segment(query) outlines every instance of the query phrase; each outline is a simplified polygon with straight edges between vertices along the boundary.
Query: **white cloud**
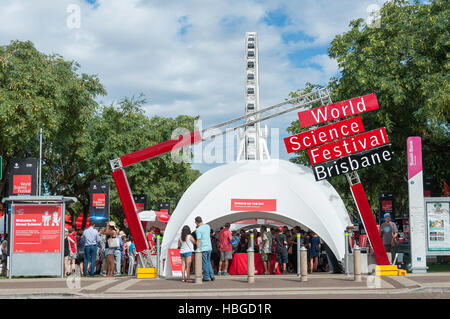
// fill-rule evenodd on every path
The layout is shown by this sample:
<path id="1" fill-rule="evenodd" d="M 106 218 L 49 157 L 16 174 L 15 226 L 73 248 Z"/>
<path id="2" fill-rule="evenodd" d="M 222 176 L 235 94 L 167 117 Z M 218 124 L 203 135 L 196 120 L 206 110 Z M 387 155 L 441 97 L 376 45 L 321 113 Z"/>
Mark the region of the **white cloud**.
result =
<path id="1" fill-rule="evenodd" d="M 98 0 L 95 7 L 81 0 L 38 1 L 26 0 L 3 0 L 0 6 L 0 44 L 4 45 L 15 39 L 33 41 L 38 50 L 48 53 L 58 53 L 81 64 L 81 72 L 98 75 L 108 91 L 108 96 L 101 101 L 107 102 L 142 92 L 149 98 L 146 108 L 149 115 L 176 116 L 181 114 L 200 115 L 206 127 L 242 114 L 244 107 L 244 36 L 246 31 L 257 31 L 260 43 L 260 95 L 261 107 L 284 100 L 288 93 L 304 86 L 305 82 L 324 83 L 337 71 L 336 63 L 328 58 L 325 48 L 335 35 L 346 30 L 350 20 L 368 15 L 366 9 L 368 5 L 378 1 L 334 1 L 330 0 L 284 1 L 275 2 L 250 0 L 214 1 L 184 1 Z M 67 8 L 69 4 L 79 4 L 81 11 L 81 28 L 68 29 L 67 24 Z M 287 14 L 287 24 L 283 26 L 267 25 L 263 19 L 268 11 L 280 9 Z M 282 36 L 287 32 L 300 32 L 313 41 L 303 40 L 285 43 Z M 300 65 L 291 60 L 288 55 L 297 51 L 309 57 Z M 308 49 L 322 46 L 324 51 L 314 56 L 308 55 Z M 286 118 L 295 119 L 296 115 L 292 114 Z"/>

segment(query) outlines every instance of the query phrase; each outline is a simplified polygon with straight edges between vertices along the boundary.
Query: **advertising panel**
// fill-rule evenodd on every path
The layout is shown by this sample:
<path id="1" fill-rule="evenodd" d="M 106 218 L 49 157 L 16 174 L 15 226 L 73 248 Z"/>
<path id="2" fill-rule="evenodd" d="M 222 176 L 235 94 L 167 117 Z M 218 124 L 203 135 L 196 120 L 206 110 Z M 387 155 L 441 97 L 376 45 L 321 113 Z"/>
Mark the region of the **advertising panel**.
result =
<path id="1" fill-rule="evenodd" d="M 375 92 L 364 96 L 334 103 L 303 111 L 298 113 L 301 127 L 306 127 L 337 119 L 378 109 L 379 107 Z"/>
<path id="2" fill-rule="evenodd" d="M 427 235 L 428 239 L 428 251 L 450 251 L 450 225 L 449 206 L 449 202 L 427 202 L 426 205 L 427 219 L 428 231 Z"/>
<path id="3" fill-rule="evenodd" d="M 182 267 L 182 263 L 180 255 L 180 250 L 178 249 L 168 249 L 172 270 L 172 275 L 175 276 L 181 276 Z"/>
<path id="4" fill-rule="evenodd" d="M 96 224 L 95 227 L 98 228 L 105 227 L 106 223 L 109 219 L 109 200 L 110 202 L 109 193 L 109 183 L 99 182 L 91 182 L 90 187 L 90 222 L 94 222 Z"/>
<path id="5" fill-rule="evenodd" d="M 276 211 L 276 199 L 231 199 L 231 211 Z"/>
<path id="6" fill-rule="evenodd" d="M 38 187 L 37 188 L 38 165 L 38 159 L 33 158 L 18 159 L 14 158 L 10 160 L 9 177 L 9 193 L 11 196 L 16 195 L 37 195 Z"/>
<path id="7" fill-rule="evenodd" d="M 137 213 L 139 213 L 145 210 L 147 210 L 147 195 L 143 194 L 138 194 L 140 195 L 133 195 L 137 211 Z"/>
<path id="8" fill-rule="evenodd" d="M 61 251 L 61 223 L 63 222 L 61 217 L 62 205 L 38 205 L 25 204 L 21 205 L 15 205 L 14 210 L 14 230 L 13 253 L 57 253 Z"/>

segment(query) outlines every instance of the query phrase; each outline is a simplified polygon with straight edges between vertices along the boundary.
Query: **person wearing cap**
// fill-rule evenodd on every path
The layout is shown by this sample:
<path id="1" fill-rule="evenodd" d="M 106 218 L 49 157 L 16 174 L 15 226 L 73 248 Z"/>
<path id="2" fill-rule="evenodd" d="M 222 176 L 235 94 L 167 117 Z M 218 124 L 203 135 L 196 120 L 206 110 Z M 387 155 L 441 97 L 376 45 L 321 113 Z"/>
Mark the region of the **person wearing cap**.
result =
<path id="1" fill-rule="evenodd" d="M 398 236 L 398 230 L 396 224 L 391 221 L 391 215 L 387 212 L 384 216 L 385 221 L 380 227 L 380 235 L 382 238 L 383 244 L 386 251 L 391 253 L 391 257 L 393 261 L 394 260 L 396 252 L 396 244 Z"/>

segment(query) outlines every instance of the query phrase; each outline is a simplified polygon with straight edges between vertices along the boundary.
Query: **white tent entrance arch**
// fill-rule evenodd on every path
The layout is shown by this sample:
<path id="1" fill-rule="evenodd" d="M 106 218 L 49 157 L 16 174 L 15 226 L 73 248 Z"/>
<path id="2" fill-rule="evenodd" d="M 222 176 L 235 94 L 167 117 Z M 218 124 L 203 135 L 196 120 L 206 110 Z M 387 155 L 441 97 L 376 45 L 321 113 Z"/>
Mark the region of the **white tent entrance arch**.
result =
<path id="1" fill-rule="evenodd" d="M 194 218 L 199 216 L 214 229 L 229 223 L 245 219 L 268 219 L 277 221 L 290 226 L 304 226 L 316 232 L 329 247 L 340 261 L 344 256 L 345 250 L 343 236 L 345 228 L 350 222 L 344 203 L 334 188 L 326 181 L 316 182 L 311 169 L 301 165 L 297 165 L 285 160 L 270 159 L 268 160 L 237 161 L 212 169 L 203 174 L 189 187 L 180 200 L 167 225 L 162 242 L 161 253 L 161 261 L 164 268 L 162 272 L 162 276 L 172 276 L 171 265 L 168 259 L 168 249 L 176 248 L 182 227 L 187 224 L 193 231 L 195 227 Z M 240 205 L 251 205 L 251 208 L 239 209 Z"/>

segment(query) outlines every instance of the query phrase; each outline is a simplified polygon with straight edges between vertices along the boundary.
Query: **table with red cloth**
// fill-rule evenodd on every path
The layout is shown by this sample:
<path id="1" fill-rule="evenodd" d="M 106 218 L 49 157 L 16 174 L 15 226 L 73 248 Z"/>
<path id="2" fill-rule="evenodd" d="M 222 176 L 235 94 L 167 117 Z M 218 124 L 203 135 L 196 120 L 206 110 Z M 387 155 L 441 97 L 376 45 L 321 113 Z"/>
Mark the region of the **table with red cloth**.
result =
<path id="1" fill-rule="evenodd" d="M 247 253 L 233 253 L 233 259 L 229 267 L 228 272 L 231 275 L 247 275 Z M 261 253 L 254 253 L 255 267 L 255 275 L 259 275 L 264 274 L 264 266 L 261 257 Z M 276 261 L 276 257 L 275 254 L 271 254 L 270 271 L 271 275 Z M 276 274 L 282 274 L 277 267 Z"/>

